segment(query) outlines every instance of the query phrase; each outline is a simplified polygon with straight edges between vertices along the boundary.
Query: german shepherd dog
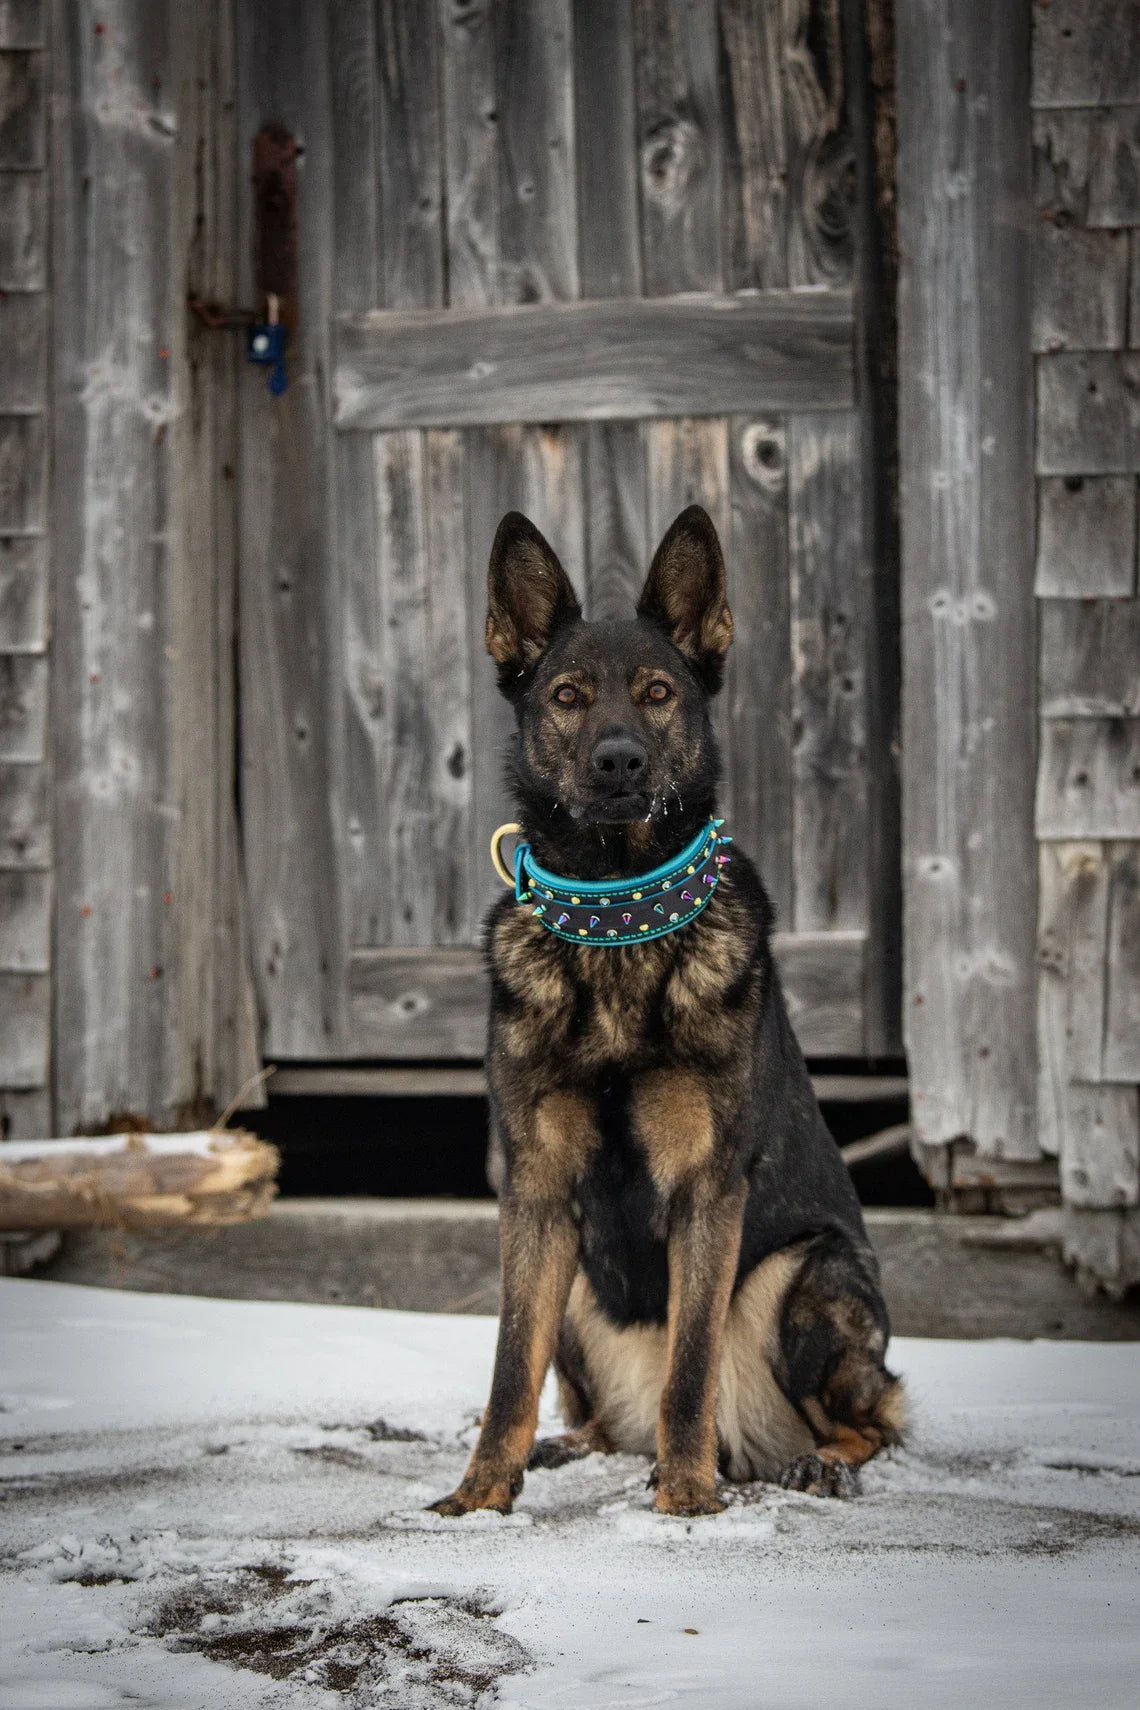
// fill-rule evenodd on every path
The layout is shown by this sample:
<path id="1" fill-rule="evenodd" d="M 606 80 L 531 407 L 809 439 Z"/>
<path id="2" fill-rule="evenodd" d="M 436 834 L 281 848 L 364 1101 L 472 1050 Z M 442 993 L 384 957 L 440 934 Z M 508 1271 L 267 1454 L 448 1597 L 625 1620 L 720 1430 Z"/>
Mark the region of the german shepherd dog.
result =
<path id="1" fill-rule="evenodd" d="M 903 1386 L 884 1366 L 889 1324 L 857 1197 L 819 1109 L 787 1014 L 769 943 L 772 909 L 755 867 L 736 848 L 706 905 L 693 921 L 640 942 L 582 946 L 559 937 L 511 894 L 492 908 L 485 931 L 492 990 L 488 1066 L 493 1125 L 502 1149 L 500 1326 L 491 1395 L 471 1462 L 457 1490 L 434 1506 L 443 1515 L 512 1508 L 528 1466 L 552 1467 L 596 1450 L 655 1454 L 655 1508 L 685 1517 L 720 1511 L 716 1478 L 778 1480 L 787 1488 L 839 1497 L 856 1492 L 859 1466 L 902 1433 Z M 491 553 L 486 643 L 517 719 L 507 767 L 524 835 L 544 870 L 574 880 L 621 882 L 674 859 L 713 818 L 720 764 L 709 714 L 733 631 L 720 544 L 709 516 L 695 505 L 678 516 L 657 550 L 633 620 L 587 623 L 559 560 L 537 529 L 518 512 L 503 518 Z M 540 1391 L 553 1358 L 569 1432 L 534 1445 Z"/>

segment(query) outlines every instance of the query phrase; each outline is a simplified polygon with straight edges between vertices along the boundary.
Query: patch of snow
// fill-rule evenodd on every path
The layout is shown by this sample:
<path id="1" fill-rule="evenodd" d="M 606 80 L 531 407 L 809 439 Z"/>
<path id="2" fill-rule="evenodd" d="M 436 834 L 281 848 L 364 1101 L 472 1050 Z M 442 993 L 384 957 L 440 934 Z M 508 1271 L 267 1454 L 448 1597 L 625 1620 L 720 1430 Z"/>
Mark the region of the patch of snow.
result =
<path id="1" fill-rule="evenodd" d="M 0 1588 L 0 1704 L 7 1710 L 99 1710 L 126 1705 L 201 1710 L 488 1710 L 632 1710 L 664 1704 L 698 1710 L 814 1710 L 833 1701 L 922 1710 L 1133 1709 L 1140 1657 L 1140 1349 L 1134 1344 L 894 1342 L 890 1359 L 909 1381 L 916 1423 L 907 1447 L 865 1469 L 863 1499 L 841 1504 L 761 1485 L 727 1488 L 723 1514 L 686 1521 L 654 1513 L 642 1458 L 598 1455 L 529 1477 L 514 1514 L 446 1520 L 422 1510 L 460 1478 L 490 1381 L 494 1321 L 352 1308 L 146 1296 L 8 1279 L 0 1282 L 0 1367 L 10 1412 L 0 1415 L 6 1529 Z M 557 1426 L 547 1391 L 543 1429 Z"/>

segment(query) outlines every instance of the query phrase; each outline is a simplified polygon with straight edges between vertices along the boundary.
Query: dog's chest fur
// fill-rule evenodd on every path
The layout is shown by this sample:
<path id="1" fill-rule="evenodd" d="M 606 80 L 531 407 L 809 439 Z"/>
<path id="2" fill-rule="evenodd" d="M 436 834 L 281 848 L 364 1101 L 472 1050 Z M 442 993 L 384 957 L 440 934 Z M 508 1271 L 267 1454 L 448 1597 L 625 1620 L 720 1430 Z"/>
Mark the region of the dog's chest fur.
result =
<path id="1" fill-rule="evenodd" d="M 665 1061 L 676 1063 L 697 1059 L 707 1068 L 737 1055 L 754 1022 L 758 991 L 755 924 L 741 900 L 724 884 L 699 920 L 679 931 L 634 947 L 614 949 L 570 946 L 550 935 L 526 909 L 511 905 L 493 923 L 490 938 L 491 963 L 500 989 L 493 1011 L 493 1051 L 503 1068 L 535 1068 L 549 1082 L 553 1063 L 561 1080 L 576 1075 L 586 1082 L 611 1070 L 630 1072 Z"/>

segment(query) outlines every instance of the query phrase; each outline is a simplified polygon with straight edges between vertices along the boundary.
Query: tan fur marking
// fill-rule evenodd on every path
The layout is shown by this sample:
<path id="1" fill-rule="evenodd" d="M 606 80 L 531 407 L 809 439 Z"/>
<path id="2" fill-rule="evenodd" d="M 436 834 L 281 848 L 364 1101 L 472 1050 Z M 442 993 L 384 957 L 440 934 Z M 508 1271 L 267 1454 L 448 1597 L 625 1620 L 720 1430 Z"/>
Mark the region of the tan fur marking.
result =
<path id="1" fill-rule="evenodd" d="M 732 1480 L 775 1479 L 792 1459 L 815 1448 L 812 1433 L 779 1387 L 771 1367 L 778 1349 L 780 1312 L 785 1294 L 802 1262 L 801 1250 L 793 1248 L 769 1256 L 746 1279 L 730 1304 L 723 1338 L 716 1407 L 717 1436 Z M 657 1422 L 667 1369 L 667 1335 L 665 1327 L 636 1326 L 618 1330 L 604 1315 L 583 1272 L 577 1273 L 567 1310 L 581 1349 L 596 1418 L 616 1450 L 649 1455 L 655 1453 Z"/>
<path id="2" fill-rule="evenodd" d="M 566 1201 L 572 1193 L 598 1143 L 598 1133 L 592 1103 L 576 1094 L 564 1091 L 550 1094 L 540 1102 L 535 1113 L 533 1139 L 519 1147 L 516 1163 L 516 1181 L 519 1192 L 528 1197 Z"/>
<path id="3" fill-rule="evenodd" d="M 708 1096 L 700 1079 L 688 1070 L 660 1070 L 644 1075 L 635 1085 L 632 1098 L 632 1118 L 635 1132 L 647 1155 L 650 1172 L 659 1191 L 666 1195 L 705 1166 L 713 1153 L 715 1142 L 714 1120 Z"/>

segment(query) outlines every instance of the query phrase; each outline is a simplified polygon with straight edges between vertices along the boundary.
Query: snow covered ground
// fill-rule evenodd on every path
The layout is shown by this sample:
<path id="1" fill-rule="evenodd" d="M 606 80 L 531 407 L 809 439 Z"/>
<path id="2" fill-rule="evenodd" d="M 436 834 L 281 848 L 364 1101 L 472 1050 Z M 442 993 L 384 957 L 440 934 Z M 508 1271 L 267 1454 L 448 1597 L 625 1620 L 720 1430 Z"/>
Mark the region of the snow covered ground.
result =
<path id="1" fill-rule="evenodd" d="M 910 1381 L 916 1422 L 911 1446 L 867 1470 L 864 1498 L 844 1505 L 755 1485 L 737 1490 L 726 1514 L 684 1523 L 651 1513 L 644 1460 L 601 1457 L 530 1477 L 514 1515 L 443 1522 L 422 1509 L 459 1478 L 489 1381 L 494 1321 L 345 1308 L 139 1295 L 9 1279 L 0 1283 L 0 1469 L 4 1497 L 0 1576 L 0 1703 L 8 1710 L 42 1710 L 420 1707 L 492 1705 L 514 1710 L 632 1710 L 662 1705 L 718 1710 L 819 1710 L 832 1706 L 974 1710 L 1134 1710 L 1140 1699 L 1140 1344 L 895 1342 L 892 1358 Z"/>

